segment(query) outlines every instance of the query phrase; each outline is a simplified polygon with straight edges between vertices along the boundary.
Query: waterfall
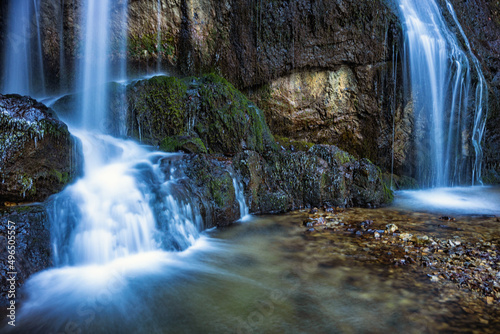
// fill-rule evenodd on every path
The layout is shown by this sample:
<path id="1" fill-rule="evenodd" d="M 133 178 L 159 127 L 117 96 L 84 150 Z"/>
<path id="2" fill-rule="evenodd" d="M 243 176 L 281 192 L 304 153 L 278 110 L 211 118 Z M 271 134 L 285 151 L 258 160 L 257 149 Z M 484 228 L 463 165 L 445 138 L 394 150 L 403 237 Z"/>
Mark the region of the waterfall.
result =
<path id="1" fill-rule="evenodd" d="M 109 44 L 111 28 L 110 15 L 110 0 L 86 0 L 83 4 L 81 39 L 82 41 L 82 57 L 79 66 L 79 88 L 83 93 L 80 103 L 81 107 L 81 124 L 84 128 L 103 131 L 106 130 L 105 124 L 108 108 L 108 94 L 106 85 L 109 81 L 110 77 L 109 55 L 110 51 Z"/>
<path id="2" fill-rule="evenodd" d="M 472 51 L 470 44 L 459 22 L 453 7 L 449 1 L 446 1 L 448 10 L 452 16 L 456 25 L 460 32 L 469 54 L 473 62 L 478 78 L 475 94 L 475 103 L 474 118 L 472 136 L 472 141 L 475 152 L 475 160 L 472 173 L 472 183 L 478 183 L 482 184 L 481 178 L 483 153 L 481 144 L 486 126 L 486 121 L 488 101 L 488 94 L 487 85 L 479 61 Z"/>
<path id="3" fill-rule="evenodd" d="M 467 55 L 459 46 L 457 38 L 449 29 L 438 5 L 434 0 L 399 0 L 400 9 L 405 32 L 405 60 L 408 64 L 403 67 L 408 69 L 411 82 L 411 94 L 415 119 L 414 129 L 417 142 L 416 157 L 418 168 L 416 177 L 423 187 L 441 187 L 480 182 L 480 172 L 482 155 L 480 146 L 484 129 L 485 88 L 484 80 L 480 79 L 474 106 L 469 106 L 470 94 L 472 90 L 470 65 Z M 479 78 L 483 77 L 479 66 L 475 66 Z M 454 21 L 461 31 L 458 20 Z"/>
<path id="4" fill-rule="evenodd" d="M 40 0 L 18 0 L 9 2 L 8 7 L 7 28 L 4 43 L 5 46 L 4 53 L 2 89 L 2 93 L 15 93 L 23 95 L 41 96 L 45 95 L 45 79 L 43 65 L 43 59 L 40 26 L 39 9 Z"/>
<path id="5" fill-rule="evenodd" d="M 82 141 L 85 164 L 83 177 L 60 193 L 53 197 L 48 211 L 51 222 L 55 263 L 60 266 L 108 265 L 116 260 L 138 254 L 162 250 L 175 251 L 187 249 L 198 239 L 204 225 L 197 202 L 191 198 L 192 192 L 187 188 L 179 161 L 181 155 L 155 152 L 132 141 L 115 138 L 109 135 L 109 93 L 107 87 L 112 78 L 127 82 L 126 73 L 127 0 L 112 3 L 108 0 L 86 0 L 82 5 L 82 58 L 79 65 L 80 73 L 78 86 L 83 91 L 80 110 L 81 120 L 70 131 Z M 121 111 L 112 115 L 114 124 L 125 117 L 126 107 L 123 103 L 124 96 L 121 100 Z M 110 56 L 112 49 L 119 52 L 119 62 L 111 63 Z M 115 85 L 114 89 L 125 88 Z"/>
<path id="6" fill-rule="evenodd" d="M 233 186 L 235 190 L 235 196 L 238 202 L 240 210 L 240 221 L 245 221 L 249 219 L 250 218 L 249 209 L 247 205 L 245 200 L 243 188 L 243 184 L 237 180 L 236 176 L 231 170 L 229 171 L 233 181 Z"/>
<path id="7" fill-rule="evenodd" d="M 119 258 L 134 254 L 162 249 L 173 250 L 184 250 L 195 242 L 203 228 L 203 224 L 197 204 L 190 199 L 189 192 L 182 184 L 183 175 L 181 170 L 175 166 L 175 161 L 181 155 L 156 152 L 152 152 L 131 141 L 122 140 L 106 135 L 98 135 L 80 131 L 73 132 L 82 142 L 85 155 L 85 176 L 53 198 L 48 211 L 53 228 L 52 236 L 56 263 L 60 265 L 72 265 L 105 264 Z M 157 226 L 163 228 L 158 231 Z"/>
<path id="8" fill-rule="evenodd" d="M 162 7 L 161 0 L 158 0 L 157 3 L 157 43 L 156 47 L 158 56 L 157 59 L 157 71 L 159 72 L 161 71 L 161 67 L 162 57 L 161 57 L 163 50 L 161 32 L 161 19 Z"/>

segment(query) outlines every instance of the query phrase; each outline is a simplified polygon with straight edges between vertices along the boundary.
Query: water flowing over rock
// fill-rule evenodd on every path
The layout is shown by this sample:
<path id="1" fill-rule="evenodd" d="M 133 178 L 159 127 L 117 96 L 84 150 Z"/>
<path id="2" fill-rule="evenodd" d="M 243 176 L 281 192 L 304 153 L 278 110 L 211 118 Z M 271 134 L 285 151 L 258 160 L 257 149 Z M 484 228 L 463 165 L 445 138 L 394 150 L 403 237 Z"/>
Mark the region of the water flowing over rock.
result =
<path id="1" fill-rule="evenodd" d="M 408 84 L 411 88 L 410 96 L 413 101 L 415 123 L 414 160 L 418 163 L 415 176 L 423 187 L 437 187 L 467 184 L 481 183 L 482 144 L 487 108 L 486 84 L 481 70 L 453 10 L 451 4 L 447 3 L 447 9 L 453 18 L 453 23 L 464 39 L 463 43 L 470 52 L 471 61 L 459 43 L 458 36 L 452 32 L 442 13 L 443 9 L 433 0 L 418 1 L 400 0 L 399 4 L 405 32 L 405 66 Z M 471 80 L 471 74 L 475 71 L 478 82 L 474 86 Z"/>
<path id="2" fill-rule="evenodd" d="M 80 174 L 81 166 L 81 147 L 77 139 L 71 136 L 65 124 L 58 120 L 50 109 L 33 99 L 16 95 L 0 95 L 0 202 L 23 202 L 44 201 L 49 196 L 60 191 L 67 184 Z"/>

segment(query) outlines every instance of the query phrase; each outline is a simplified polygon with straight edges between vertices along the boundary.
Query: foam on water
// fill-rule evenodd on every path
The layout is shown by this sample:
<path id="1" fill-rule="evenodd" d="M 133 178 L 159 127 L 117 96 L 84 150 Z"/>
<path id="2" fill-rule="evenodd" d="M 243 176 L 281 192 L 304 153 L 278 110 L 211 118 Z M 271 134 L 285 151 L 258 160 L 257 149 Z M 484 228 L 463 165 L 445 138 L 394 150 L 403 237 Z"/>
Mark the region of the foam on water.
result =
<path id="1" fill-rule="evenodd" d="M 456 214 L 467 215 L 500 215 L 500 188 L 496 187 L 477 186 L 473 187 L 457 187 L 437 188 L 424 190 L 408 191 L 398 191 L 393 206 L 410 210 L 432 212 L 445 215 L 452 215 Z"/>

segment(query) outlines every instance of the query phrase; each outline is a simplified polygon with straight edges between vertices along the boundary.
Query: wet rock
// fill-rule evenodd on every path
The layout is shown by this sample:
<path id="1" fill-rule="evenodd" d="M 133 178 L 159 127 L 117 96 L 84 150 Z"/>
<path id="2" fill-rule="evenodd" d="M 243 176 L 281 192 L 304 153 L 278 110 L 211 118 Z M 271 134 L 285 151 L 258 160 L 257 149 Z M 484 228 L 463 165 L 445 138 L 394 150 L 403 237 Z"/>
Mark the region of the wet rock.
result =
<path id="1" fill-rule="evenodd" d="M 45 269 L 52 265 L 52 251 L 50 233 L 50 227 L 48 223 L 48 217 L 44 207 L 40 205 L 33 206 L 18 206 L 10 208 L 0 208 L 0 251 L 0 284 L 1 288 L 0 295 L 0 306 L 5 306 L 8 301 L 7 296 L 8 292 L 7 273 L 12 271 L 17 272 L 16 281 L 16 290 L 18 294 L 22 291 L 19 289 L 29 277 L 35 273 Z M 9 268 L 7 248 L 9 221 L 14 223 L 16 236 L 15 270 Z"/>
<path id="2" fill-rule="evenodd" d="M 396 232 L 397 230 L 398 232 L 398 226 L 394 224 L 390 223 L 392 224 L 387 224 L 386 227 L 386 231 L 385 229 L 386 233 L 387 233 L 391 234 Z"/>
<path id="3" fill-rule="evenodd" d="M 413 235 L 409 233 L 401 233 L 399 236 L 400 239 L 404 241 L 410 241 L 412 239 Z"/>
<path id="4" fill-rule="evenodd" d="M 66 125 L 59 121 L 51 109 L 31 98 L 17 95 L 0 95 L 0 203 L 7 202 L 26 202 L 43 201 L 49 196 L 60 191 L 77 176 L 81 174 L 81 146 L 78 140 L 70 135 Z"/>
<path id="5" fill-rule="evenodd" d="M 159 76 L 146 80 L 142 80 L 132 84 L 127 88 L 128 110 L 128 135 L 142 142 L 157 146 L 167 151 L 173 151 L 181 149 L 189 153 L 222 153 L 228 156 L 233 156 L 237 153 L 246 150 L 252 150 L 261 153 L 277 150 L 277 146 L 261 111 L 240 92 L 224 79 L 214 74 L 210 74 L 199 78 L 188 77 L 182 80 L 173 77 Z"/>
<path id="6" fill-rule="evenodd" d="M 251 211 L 252 212 L 266 213 L 269 206 L 278 212 L 282 212 L 307 207 L 336 207 L 350 205 L 365 206 L 369 203 L 380 205 L 387 202 L 386 194 L 378 169 L 367 161 L 357 161 L 346 153 L 335 147 L 330 147 L 326 145 L 315 145 L 307 152 L 268 152 L 262 155 L 255 152 L 245 151 L 236 155 L 233 160 L 234 169 L 242 176 Z M 339 213 L 343 210 L 333 210 Z"/>

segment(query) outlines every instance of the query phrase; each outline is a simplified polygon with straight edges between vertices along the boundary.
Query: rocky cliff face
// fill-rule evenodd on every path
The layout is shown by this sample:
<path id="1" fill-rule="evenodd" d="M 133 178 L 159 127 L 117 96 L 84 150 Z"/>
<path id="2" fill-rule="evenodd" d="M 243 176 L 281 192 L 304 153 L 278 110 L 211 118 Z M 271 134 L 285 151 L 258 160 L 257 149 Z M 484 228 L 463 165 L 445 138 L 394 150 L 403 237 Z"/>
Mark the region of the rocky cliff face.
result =
<path id="1" fill-rule="evenodd" d="M 273 134 L 295 140 L 336 145 L 358 157 L 366 157 L 389 171 L 394 149 L 394 169 L 397 174 L 412 174 L 414 157 L 408 143 L 413 135 L 410 105 L 404 105 L 400 74 L 400 27 L 393 0 L 361 1 L 300 1 L 186 0 L 128 0 L 129 43 L 127 55 L 130 73 L 156 72 L 160 70 L 186 75 L 217 72 L 246 93 L 264 112 Z M 453 0 L 452 3 L 478 57 L 484 66 L 490 86 L 490 121 L 488 122 L 485 165 L 487 171 L 498 171 L 499 137 L 496 130 L 498 122 L 498 50 L 499 4 L 482 0 L 467 2 Z M 75 61 L 80 57 L 77 46 L 80 27 L 78 16 L 82 1 L 49 0 L 42 3 L 42 33 L 46 73 L 50 73 L 53 88 L 63 87 L 72 81 Z M 116 23 L 125 1 L 116 1 L 112 13 Z M 112 60 L 121 59 L 125 56 L 113 48 Z M 393 119 L 395 123 L 394 144 L 393 139 Z"/>
<path id="2" fill-rule="evenodd" d="M 129 26 L 129 72 L 153 72 L 161 69 L 176 74 L 190 75 L 211 72 L 217 72 L 248 95 L 264 112 L 274 134 L 296 140 L 336 145 L 360 158 L 367 157 L 387 170 L 391 163 L 390 154 L 392 148 L 392 114 L 401 119 L 406 117 L 400 100 L 392 98 L 393 92 L 401 96 L 400 85 L 394 91 L 394 61 L 400 37 L 400 28 L 397 17 L 387 1 L 301 1 L 185 0 L 129 0 L 128 18 Z M 69 3 L 52 0 L 44 3 L 44 46 L 46 62 L 53 69 L 47 72 L 60 76 L 67 72 L 58 69 L 72 64 L 80 56 L 76 48 L 80 24 L 75 16 L 80 6 L 80 0 Z M 396 155 L 396 170 L 401 172 L 408 154 L 404 141 L 412 129 L 404 127 L 397 135 L 395 149 L 402 154 Z M 115 5 L 115 13 L 123 5 L 119 0 Z M 124 55 L 113 53 L 112 60 L 118 59 Z M 65 79 L 53 77 L 54 82 Z M 56 19 L 61 12 L 63 19 Z"/>

